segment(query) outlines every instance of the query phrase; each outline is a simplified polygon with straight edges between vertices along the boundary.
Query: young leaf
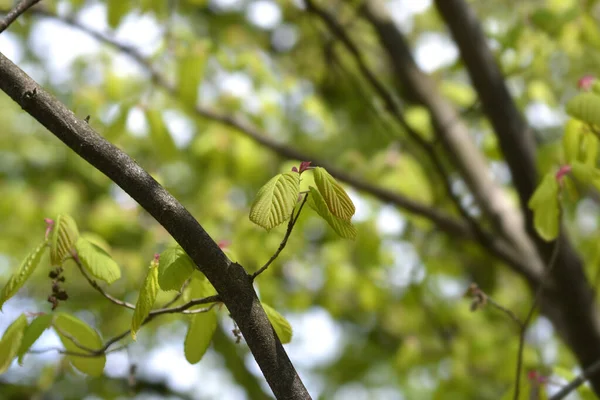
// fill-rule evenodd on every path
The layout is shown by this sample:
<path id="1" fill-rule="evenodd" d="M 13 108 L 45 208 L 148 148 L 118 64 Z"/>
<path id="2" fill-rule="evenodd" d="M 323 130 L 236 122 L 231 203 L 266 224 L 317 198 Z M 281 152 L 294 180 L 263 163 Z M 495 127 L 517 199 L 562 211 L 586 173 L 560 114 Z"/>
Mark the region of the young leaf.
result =
<path id="1" fill-rule="evenodd" d="M 557 237 L 559 232 L 559 227 L 560 209 L 558 197 L 559 187 L 558 183 L 553 173 L 549 172 L 544 178 L 529 201 L 529 208 L 534 212 L 534 226 L 540 237 L 547 241 L 551 241 Z"/>
<path id="2" fill-rule="evenodd" d="M 102 348 L 103 344 L 98 332 L 79 319 L 71 315 L 64 313 L 58 313 L 55 317 L 52 323 L 56 330 L 63 345 L 67 351 L 76 353 L 85 354 L 90 353 L 78 346 L 78 344 L 87 348 L 93 350 Z M 98 376 L 102 375 L 106 360 L 106 356 L 103 354 L 96 357 L 91 357 L 72 355 L 68 355 L 67 358 L 75 368 L 82 372 L 91 376 Z M 77 344 L 72 340 L 76 340 Z"/>
<path id="3" fill-rule="evenodd" d="M 4 373 L 10 366 L 13 360 L 16 356 L 22 341 L 24 331 L 27 326 L 27 318 L 22 314 L 8 327 L 0 341 L 0 374 Z"/>
<path id="4" fill-rule="evenodd" d="M 120 269 L 116 262 L 100 247 L 81 237 L 76 242 L 75 247 L 79 259 L 84 268 L 93 276 L 110 284 L 120 278 L 121 274 Z"/>
<path id="5" fill-rule="evenodd" d="M 597 163 L 598 157 L 599 143 L 599 139 L 594 134 L 587 134 L 583 135 L 581 146 L 582 157 L 582 161 L 586 164 L 590 166 L 595 167 Z"/>
<path id="6" fill-rule="evenodd" d="M 207 58 L 205 53 L 207 50 L 206 46 L 199 45 L 181 58 L 178 63 L 178 73 L 177 75 L 179 80 L 177 86 L 180 97 L 187 106 L 192 107 L 196 107 L 198 89 L 201 81 L 204 75 L 204 71 Z"/>
<path id="7" fill-rule="evenodd" d="M 580 152 L 581 146 L 581 142 L 584 134 L 583 130 L 585 126 L 581 121 L 574 119 L 570 119 L 565 126 L 565 130 L 562 141 L 565 158 L 567 164 L 571 164 L 573 162 L 578 160 Z"/>
<path id="8" fill-rule="evenodd" d="M 600 95 L 593 92 L 584 92 L 578 94 L 567 102 L 566 109 L 567 114 L 584 122 L 590 124 L 600 126 Z"/>
<path id="9" fill-rule="evenodd" d="M 0 294 L 0 311 L 4 303 L 10 298 L 22 287 L 38 265 L 43 254 L 47 247 L 45 240 L 32 252 L 27 257 L 11 277 L 3 288 Z"/>
<path id="10" fill-rule="evenodd" d="M 53 316 L 52 314 L 45 314 L 37 317 L 25 328 L 22 340 L 17 354 L 18 356 L 18 362 L 22 365 L 23 358 L 26 353 L 45 330 L 49 328 L 52 322 Z"/>
<path id="11" fill-rule="evenodd" d="M 68 255 L 70 255 L 73 248 L 79 236 L 78 228 L 73 218 L 65 214 L 60 214 L 56 219 L 50 237 L 50 257 L 52 265 L 60 265 Z"/>
<path id="12" fill-rule="evenodd" d="M 292 338 L 293 333 L 291 325 L 289 323 L 281 314 L 271 307 L 263 303 L 261 303 L 264 310 L 275 331 L 281 342 L 281 343 L 285 344 L 290 342 Z"/>
<path id="13" fill-rule="evenodd" d="M 128 0 L 108 0 L 107 9 L 107 16 L 108 22 L 111 28 L 115 29 L 130 10 L 131 2 Z"/>
<path id="14" fill-rule="evenodd" d="M 285 221 L 290 217 L 297 202 L 299 192 L 300 180 L 299 174 L 294 172 L 287 172 L 289 173 L 278 174 L 266 183 L 258 192 L 250 211 L 250 220 L 256 224 L 268 230 L 272 229 Z"/>
<path id="15" fill-rule="evenodd" d="M 162 156 L 165 160 L 170 161 L 176 158 L 177 154 L 177 149 L 172 137 L 168 131 L 167 127 L 164 122 L 162 114 L 159 110 L 150 109 L 146 111 L 146 117 L 149 127 L 150 136 L 155 146 L 154 146 L 160 156 Z"/>
<path id="16" fill-rule="evenodd" d="M 319 214 L 334 230 L 340 237 L 354 240 L 356 237 L 357 231 L 350 221 L 338 218 L 331 213 L 320 192 L 311 186 L 309 187 L 310 193 L 307 202 L 307 204 Z"/>
<path id="17" fill-rule="evenodd" d="M 600 170 L 591 165 L 578 162 L 574 162 L 571 166 L 571 172 L 577 181 L 586 185 L 591 185 L 595 186 L 597 190 L 600 190 Z"/>
<path id="18" fill-rule="evenodd" d="M 195 264 L 183 249 L 179 246 L 175 246 L 167 249 L 160 255 L 158 271 L 158 282 L 161 289 L 166 291 L 173 290 L 180 290 L 184 282 L 191 276 L 195 269 Z"/>
<path id="19" fill-rule="evenodd" d="M 324 200 L 330 212 L 335 216 L 344 220 L 350 221 L 355 212 L 355 207 L 351 200 L 341 185 L 323 168 L 318 167 L 313 170 L 314 174 L 315 183 Z"/>
<path id="20" fill-rule="evenodd" d="M 184 353 L 187 361 L 191 364 L 199 362 L 207 350 L 209 346 L 217 326 L 217 316 L 214 309 L 204 313 L 200 313 L 193 315 L 184 343 Z"/>
<path id="21" fill-rule="evenodd" d="M 149 314 L 154 303 L 159 289 L 158 278 L 158 262 L 153 261 L 150 266 L 148 271 L 137 301 L 132 320 L 131 330 L 131 334 L 134 340 L 136 340 L 136 335 L 140 328 L 143 322 Z"/>

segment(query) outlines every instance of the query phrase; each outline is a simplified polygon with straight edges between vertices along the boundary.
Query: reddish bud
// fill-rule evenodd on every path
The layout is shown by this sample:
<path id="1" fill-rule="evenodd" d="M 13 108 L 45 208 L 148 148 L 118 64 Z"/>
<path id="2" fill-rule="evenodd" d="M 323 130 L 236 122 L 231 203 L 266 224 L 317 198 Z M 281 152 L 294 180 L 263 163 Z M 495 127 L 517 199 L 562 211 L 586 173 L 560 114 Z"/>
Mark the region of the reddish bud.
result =
<path id="1" fill-rule="evenodd" d="M 560 167 L 555 176 L 556 180 L 561 184 L 562 184 L 562 180 L 564 176 L 570 173 L 572 168 L 570 165 L 564 165 Z"/>
<path id="2" fill-rule="evenodd" d="M 159 253 L 155 253 L 154 257 L 154 261 L 157 262 L 158 262 L 160 258 L 160 254 Z"/>
<path id="3" fill-rule="evenodd" d="M 229 247 L 231 245 L 231 241 L 227 240 L 222 240 L 218 242 L 218 244 L 219 248 L 223 249 Z"/>
<path id="4" fill-rule="evenodd" d="M 47 225 L 45 233 L 45 238 L 47 239 L 49 234 L 53 228 L 54 224 L 54 220 L 53 220 L 49 218 L 44 218 L 44 220 Z"/>
<path id="5" fill-rule="evenodd" d="M 582 90 L 586 91 L 590 90 L 596 78 L 592 75 L 586 75 L 581 78 L 578 81 L 577 85 L 580 90 Z"/>
<path id="6" fill-rule="evenodd" d="M 294 166 L 292 169 L 293 172 L 298 172 L 299 174 L 303 174 L 302 173 L 310 168 L 311 161 L 302 161 L 300 164 L 299 170 L 298 168 Z"/>

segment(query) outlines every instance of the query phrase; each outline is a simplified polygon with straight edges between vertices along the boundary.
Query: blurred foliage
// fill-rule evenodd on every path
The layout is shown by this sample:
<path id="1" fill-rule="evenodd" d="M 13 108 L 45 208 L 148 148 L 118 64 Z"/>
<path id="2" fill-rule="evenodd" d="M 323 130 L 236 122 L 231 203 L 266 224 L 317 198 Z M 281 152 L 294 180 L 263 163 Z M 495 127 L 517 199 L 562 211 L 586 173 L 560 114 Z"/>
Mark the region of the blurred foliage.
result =
<path id="1" fill-rule="evenodd" d="M 247 215 L 258 189 L 277 173 L 287 172 L 301 160 L 286 160 L 231 127 L 193 113 L 198 104 L 228 115 L 238 115 L 263 130 L 268 137 L 327 160 L 354 175 L 450 213 L 457 213 L 429 163 L 391 120 L 339 42 L 333 39 L 316 19 L 303 11 L 299 1 L 241 0 L 122 1 L 118 0 L 44 0 L 41 6 L 64 17 L 75 16 L 82 25 L 116 35 L 118 42 L 138 48 L 179 93 L 175 98 L 149 78 L 147 71 L 120 50 L 102 43 L 81 50 L 86 34 L 55 19 L 27 13 L 1 35 L 0 49 L 83 118 L 88 114 L 93 128 L 133 157 L 189 209 L 215 240 L 230 242 L 228 248 L 249 272 L 256 271 L 275 252 L 285 232 L 285 224 L 267 232 L 251 223 Z M 383 204 L 373 196 L 350 190 L 357 208 L 355 241 L 342 239 L 313 213 L 302 213 L 284 252 L 256 282 L 261 300 L 289 318 L 295 333 L 288 347 L 293 350 L 300 331 L 319 330 L 319 326 L 293 326 L 323 311 L 341 333 L 332 356 L 321 362 L 301 353 L 294 359 L 315 398 L 332 399 L 498 399 L 511 394 L 519 334 L 511 320 L 492 308 L 471 312 L 463 294 L 472 281 L 517 315 L 524 315 L 531 304 L 530 293 L 520 279 L 476 245 L 446 235 L 429 222 Z M 44 236 L 44 217 L 71 214 L 91 242 L 108 249 L 121 268 L 121 277 L 106 290 L 116 297 L 134 303 L 154 255 L 173 245 L 172 238 L 119 188 L 36 123 L 6 96 L 0 94 L 0 285 L 4 283 Z M 566 160 L 560 140 L 565 122 L 564 103 L 576 93 L 577 79 L 600 70 L 600 2 L 593 0 L 508 0 L 472 1 L 515 99 L 536 129 L 540 177 Z M 55 398 L 81 398 L 85 392 L 109 399 L 146 390 L 167 396 L 172 389 L 140 378 L 146 389 L 120 382 L 106 366 L 104 378 L 85 378 L 64 362 L 44 363 L 33 353 L 0 378 L 3 399 L 49 392 Z M 459 109 L 502 184 L 512 193 L 498 145 L 477 104 L 460 59 L 432 71 L 444 96 Z M 98 330 L 105 340 L 131 326 L 131 311 L 113 305 L 90 287 L 73 264 L 64 266 L 68 298 L 58 310 L 75 314 Z M 218 365 L 250 399 L 268 398 L 260 374 L 246 363 L 247 349 L 235 339 L 233 322 L 223 316 L 210 350 L 223 361 Z M 537 318 L 525 354 L 524 375 L 532 369 L 565 380 L 577 365 L 569 351 L 548 328 L 546 320 Z M 564 211 L 569 231 L 586 264 L 591 282 L 599 282 L 598 205 L 584 195 L 579 201 L 565 202 Z M 393 88 L 391 73 L 369 25 L 356 14 L 356 2 L 325 2 L 356 40 L 373 70 Z M 178 339 L 183 357 L 183 337 L 175 333 L 190 316 L 163 315 L 141 330 L 129 353 L 130 363 L 145 364 L 150 349 Z M 30 281 L 4 307 L 33 298 L 21 312 L 50 312 L 50 261 L 45 255 Z M 428 50 L 420 40 L 427 35 L 448 36 L 433 6 L 415 15 L 403 28 L 415 49 Z M 433 135 L 426 111 L 409 106 L 406 119 L 425 138 Z M 74 47 L 70 59 L 57 60 L 53 50 Z M 155 303 L 164 304 L 173 296 L 160 290 Z M 16 319 L 0 313 L 0 325 L 5 328 Z M 390 8 L 406 7 L 407 1 L 390 1 Z M 13 2 L 0 0 L 0 9 L 7 10 Z M 527 391 L 537 383 L 525 379 Z"/>

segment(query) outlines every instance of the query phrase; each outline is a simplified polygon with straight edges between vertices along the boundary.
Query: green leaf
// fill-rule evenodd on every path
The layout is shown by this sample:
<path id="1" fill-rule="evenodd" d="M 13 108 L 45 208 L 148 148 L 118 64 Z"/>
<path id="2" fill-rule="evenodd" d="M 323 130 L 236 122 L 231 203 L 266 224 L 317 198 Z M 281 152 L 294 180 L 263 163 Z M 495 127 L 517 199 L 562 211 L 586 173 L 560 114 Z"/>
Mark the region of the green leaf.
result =
<path id="1" fill-rule="evenodd" d="M 165 125 L 161 111 L 153 109 L 146 110 L 146 118 L 148 122 L 150 136 L 159 155 L 168 161 L 174 160 L 177 156 L 178 152 L 172 137 L 168 131 L 167 126 Z"/>
<path id="2" fill-rule="evenodd" d="M 197 102 L 197 95 L 200 83 L 204 75 L 205 66 L 207 58 L 206 52 L 208 51 L 207 46 L 203 45 L 199 45 L 179 59 L 178 68 L 178 81 L 177 85 L 179 96 L 186 105 L 190 107 L 195 107 Z"/>
<path id="3" fill-rule="evenodd" d="M 581 146 L 581 141 L 584 135 L 583 130 L 585 126 L 581 121 L 574 119 L 570 119 L 565 126 L 565 130 L 562 141 L 565 158 L 566 162 L 569 164 L 579 159 L 579 157 Z"/>
<path id="4" fill-rule="evenodd" d="M 192 274 L 196 268 L 194 263 L 184 250 L 179 246 L 175 246 L 162 252 L 159 259 L 158 276 L 158 282 L 161 289 L 166 291 L 173 290 L 179 291 L 184 283 Z"/>
<path id="5" fill-rule="evenodd" d="M 578 94 L 567 102 L 566 109 L 567 114 L 584 122 L 593 125 L 600 126 L 600 95 L 593 92 L 583 92 Z"/>
<path id="6" fill-rule="evenodd" d="M 586 164 L 593 167 L 597 164 L 599 145 L 599 139 L 595 135 L 588 133 L 583 135 L 581 146 L 582 157 L 582 161 Z"/>
<path id="7" fill-rule="evenodd" d="M 274 228 L 290 218 L 298 199 L 300 180 L 299 174 L 295 172 L 287 172 L 289 173 L 278 174 L 266 183 L 258 192 L 250 211 L 250 220 L 256 224 L 268 230 Z"/>
<path id="8" fill-rule="evenodd" d="M 158 262 L 152 261 L 148 271 L 137 301 L 132 320 L 131 330 L 131 334 L 134 340 L 136 340 L 136 335 L 140 328 L 143 322 L 149 314 L 154 304 L 159 289 L 158 278 Z"/>
<path id="9" fill-rule="evenodd" d="M 338 218 L 330 212 L 324 199 L 318 190 L 311 186 L 309 188 L 310 192 L 307 204 L 319 214 L 331 227 L 337 234 L 343 238 L 355 240 L 357 231 L 350 221 Z"/>
<path id="10" fill-rule="evenodd" d="M 529 208 L 534 212 L 534 226 L 540 237 L 547 241 L 551 241 L 557 237 L 559 232 L 559 226 L 560 210 L 558 197 L 559 189 L 558 183 L 553 173 L 549 172 L 544 178 L 529 201 Z"/>
<path id="11" fill-rule="evenodd" d="M 588 185 L 593 185 L 598 190 L 600 190 L 600 170 L 591 165 L 578 162 L 574 162 L 571 166 L 571 172 L 574 178 L 581 183 Z"/>
<path id="12" fill-rule="evenodd" d="M 50 327 L 52 323 L 53 315 L 51 314 L 45 314 L 37 317 L 25 328 L 23 336 L 18 352 L 18 362 L 22 365 L 23 358 L 27 352 L 44 331 Z"/>
<path id="13" fill-rule="evenodd" d="M 0 311 L 3 305 L 6 301 L 17 293 L 34 271 L 38 265 L 43 254 L 47 247 L 46 244 L 46 240 L 33 250 L 22 263 L 14 274 L 10 278 L 0 293 Z"/>
<path id="14" fill-rule="evenodd" d="M 73 248 L 79 236 L 79 232 L 76 223 L 71 216 L 64 214 L 60 214 L 56 219 L 50 237 L 50 257 L 52 265 L 61 265 L 65 258 L 70 255 Z"/>
<path id="15" fill-rule="evenodd" d="M 0 374 L 4 373 L 9 368 L 19 349 L 22 341 L 24 331 L 27 326 L 27 318 L 22 314 L 8 327 L 0 341 Z"/>
<path id="16" fill-rule="evenodd" d="M 292 338 L 293 332 L 292 328 L 288 321 L 278 312 L 274 309 L 266 304 L 261 303 L 263 308 L 277 335 L 282 343 L 285 344 L 290 342 Z"/>
<path id="17" fill-rule="evenodd" d="M 348 195 L 339 183 L 323 168 L 318 167 L 313 170 L 314 174 L 315 183 L 324 200 L 330 212 L 335 216 L 344 220 L 350 221 L 355 212 L 355 207 Z"/>
<path id="18" fill-rule="evenodd" d="M 79 260 L 85 269 L 93 276 L 110 284 L 120 278 L 121 274 L 120 269 L 116 262 L 111 258 L 109 254 L 98 246 L 85 239 L 80 237 L 77 241 L 75 246 Z"/>
<path id="19" fill-rule="evenodd" d="M 90 353 L 79 347 L 71 338 L 75 339 L 77 343 L 89 349 L 95 350 L 103 347 L 103 343 L 98 332 L 79 319 L 71 315 L 64 313 L 58 313 L 53 320 L 53 324 L 62 343 L 67 351 L 82 354 Z M 91 376 L 101 376 L 106 362 L 106 356 L 103 354 L 96 357 L 92 357 L 72 355 L 68 355 L 67 358 L 75 368 L 82 372 Z"/>
<path id="20" fill-rule="evenodd" d="M 115 29 L 131 9 L 131 0 L 108 0 L 107 7 L 107 17 L 109 25 L 111 28 Z"/>
<path id="21" fill-rule="evenodd" d="M 215 310 L 213 309 L 210 311 L 193 315 L 184 343 L 184 351 L 186 359 L 190 364 L 194 364 L 200 361 L 203 356 L 206 352 L 209 346 L 217 326 L 217 316 Z"/>

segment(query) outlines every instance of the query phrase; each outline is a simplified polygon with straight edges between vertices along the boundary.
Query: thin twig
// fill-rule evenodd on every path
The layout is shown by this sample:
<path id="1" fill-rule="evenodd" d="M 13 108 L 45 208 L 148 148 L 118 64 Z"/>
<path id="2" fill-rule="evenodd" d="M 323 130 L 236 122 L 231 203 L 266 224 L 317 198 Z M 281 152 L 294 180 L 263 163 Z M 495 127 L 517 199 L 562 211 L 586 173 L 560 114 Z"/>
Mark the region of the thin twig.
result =
<path id="1" fill-rule="evenodd" d="M 253 273 L 250 277 L 252 281 L 268 268 L 271 264 L 279 255 L 285 247 L 303 207 L 307 200 L 309 193 L 306 193 L 300 206 L 295 216 L 293 211 L 289 221 L 285 235 L 277 250 L 270 258 L 260 269 Z"/>
<path id="2" fill-rule="evenodd" d="M 17 4 L 0 22 L 0 33 L 6 30 L 16 19 L 30 8 L 39 2 L 41 0 L 23 0 Z"/>
<path id="3" fill-rule="evenodd" d="M 541 282 L 537 288 L 534 296 L 532 304 L 524 321 L 523 322 L 519 337 L 519 341 L 517 362 L 515 380 L 515 390 L 513 398 L 515 400 L 519 400 L 521 374 L 522 372 L 523 356 L 525 344 L 525 338 L 527 329 L 531 321 L 541 295 L 547 284 L 557 260 L 559 251 L 559 247 L 561 231 L 559 228 L 559 235 L 555 241 L 554 247 L 544 275 Z"/>
<path id="4" fill-rule="evenodd" d="M 498 303 L 494 300 L 488 296 L 487 300 L 490 305 L 495 308 L 506 314 L 519 328 L 521 330 L 522 330 L 524 325 L 523 323 L 513 311 L 505 307 Z"/>
<path id="5" fill-rule="evenodd" d="M 563 399 L 580 386 L 587 381 L 588 378 L 593 375 L 600 371 L 600 360 L 597 360 L 586 368 L 582 373 L 562 388 L 548 400 L 559 400 Z"/>
<path id="6" fill-rule="evenodd" d="M 96 281 L 91 278 L 87 273 L 84 268 L 76 253 L 73 253 L 71 258 L 75 262 L 79 269 L 82 274 L 93 288 L 100 293 L 106 298 L 115 304 L 129 309 L 135 310 L 136 306 L 133 304 L 118 299 L 103 290 Z"/>
<path id="7" fill-rule="evenodd" d="M 84 345 L 76 338 L 67 332 L 63 331 L 62 329 L 55 325 L 53 325 L 54 329 L 61 335 L 67 338 L 76 346 L 85 351 L 86 351 L 91 354 L 95 354 L 99 351 L 88 347 Z"/>

